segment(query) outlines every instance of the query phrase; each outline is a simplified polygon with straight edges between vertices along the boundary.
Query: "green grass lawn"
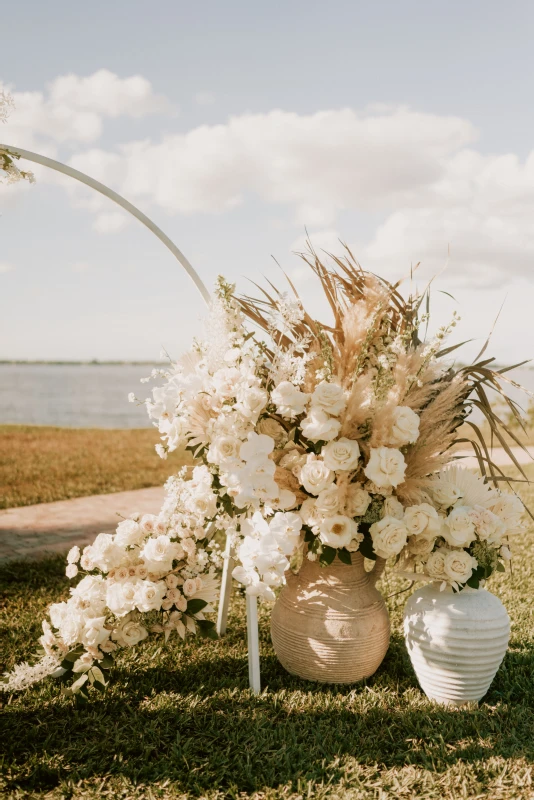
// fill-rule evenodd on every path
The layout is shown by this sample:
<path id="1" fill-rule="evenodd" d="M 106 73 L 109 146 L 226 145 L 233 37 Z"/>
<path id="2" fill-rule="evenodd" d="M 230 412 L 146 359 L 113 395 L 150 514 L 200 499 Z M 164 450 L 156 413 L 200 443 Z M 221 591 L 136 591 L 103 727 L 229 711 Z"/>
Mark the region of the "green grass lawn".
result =
<path id="1" fill-rule="evenodd" d="M 189 454 L 175 452 L 164 461 L 155 453 L 154 446 L 159 439 L 157 429 L 112 430 L 106 429 L 76 429 L 41 426 L 0 425 L 0 509 L 103 493 L 129 490 L 162 485 L 168 476 L 176 472 L 185 459 L 190 462 Z"/>
<path id="2" fill-rule="evenodd" d="M 2 750 L 0 795 L 15 798 L 174 798 L 178 797 L 282 799 L 293 798 L 437 798 L 444 800 L 463 798 L 534 798 L 534 648 L 533 619 L 534 571 L 530 532 L 516 541 L 513 574 L 498 575 L 489 586 L 504 602 L 513 621 L 510 648 L 486 698 L 477 706 L 448 710 L 429 701 L 418 687 L 402 640 L 402 611 L 407 594 L 389 599 L 393 635 L 387 657 L 373 678 L 353 686 L 327 686 L 302 681 L 287 674 L 277 661 L 269 639 L 269 608 L 263 608 L 260 615 L 263 693 L 255 698 L 248 689 L 243 597 L 234 595 L 228 635 L 217 642 L 192 639 L 183 646 L 171 641 L 165 649 L 158 640 L 120 657 L 107 693 L 94 696 L 89 705 L 78 709 L 59 692 L 59 684 L 51 681 L 4 700 L 0 721 Z M 35 564 L 17 563 L 0 567 L 2 669 L 31 656 L 46 604 L 67 595 L 62 559 L 54 558 Z M 384 595 L 393 592 L 400 585 L 388 572 L 381 584 Z"/>

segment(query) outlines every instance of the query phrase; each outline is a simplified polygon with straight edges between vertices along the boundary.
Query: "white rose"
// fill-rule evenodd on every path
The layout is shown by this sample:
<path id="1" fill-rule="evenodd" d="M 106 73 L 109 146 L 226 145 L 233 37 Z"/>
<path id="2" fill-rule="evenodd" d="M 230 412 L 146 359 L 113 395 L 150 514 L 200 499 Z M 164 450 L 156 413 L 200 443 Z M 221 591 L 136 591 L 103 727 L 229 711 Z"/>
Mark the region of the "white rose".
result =
<path id="1" fill-rule="evenodd" d="M 472 508 L 465 506 L 456 506 L 450 513 L 444 522 L 441 530 L 441 534 L 450 545 L 454 547 L 465 547 L 471 544 L 476 538 L 475 527 L 471 514 Z"/>
<path id="2" fill-rule="evenodd" d="M 321 524 L 319 530 L 319 537 L 322 542 L 327 545 L 336 548 L 342 548 L 349 544 L 358 533 L 357 524 L 349 517 L 342 515 L 336 515 L 326 518 Z"/>
<path id="3" fill-rule="evenodd" d="M 194 579 L 187 579 L 183 585 L 183 591 L 186 596 L 190 596 L 196 593 L 196 584 Z"/>
<path id="4" fill-rule="evenodd" d="M 136 599 L 136 593 L 139 582 L 136 580 L 123 583 L 108 583 L 106 598 L 106 603 L 111 612 L 116 616 L 120 617 L 134 610 Z"/>
<path id="5" fill-rule="evenodd" d="M 440 580 L 442 581 L 446 579 L 445 566 L 445 558 L 451 551 L 445 547 L 441 547 L 429 554 L 426 564 L 426 573 L 435 580 Z"/>
<path id="6" fill-rule="evenodd" d="M 286 443 L 288 439 L 287 433 L 280 423 L 270 417 L 266 417 L 257 424 L 257 432 L 268 436 L 272 438 L 276 444 L 281 445 Z"/>
<path id="7" fill-rule="evenodd" d="M 419 435 L 419 428 L 420 420 L 418 415 L 409 407 L 399 406 L 393 411 L 393 423 L 389 438 L 389 444 L 395 447 L 399 447 L 416 442 Z"/>
<path id="8" fill-rule="evenodd" d="M 148 632 L 144 626 L 133 620 L 125 620 L 120 626 L 113 630 L 112 637 L 120 647 L 131 647 L 136 645 L 148 637 Z"/>
<path id="9" fill-rule="evenodd" d="M 304 524 L 305 524 L 312 528 L 322 522 L 323 516 L 316 507 L 316 501 L 312 498 L 308 498 L 303 502 L 299 512 L 299 514 Z"/>
<path id="10" fill-rule="evenodd" d="M 146 541 L 141 553 L 143 559 L 148 570 L 154 572 L 166 572 L 172 569 L 173 560 L 178 557 L 178 544 L 171 541 L 168 535 L 161 535 L 161 536 L 150 538 Z"/>
<path id="11" fill-rule="evenodd" d="M 323 461 L 311 454 L 307 458 L 306 464 L 301 469 L 300 476 L 300 480 L 305 490 L 310 494 L 317 495 L 332 484 L 334 480 L 334 473 L 325 465 Z"/>
<path id="12" fill-rule="evenodd" d="M 74 564 L 79 561 L 81 553 L 79 546 L 73 546 L 69 551 L 67 555 L 67 562 L 70 564 Z"/>
<path id="13" fill-rule="evenodd" d="M 400 451 L 396 449 L 385 447 L 371 448 L 370 459 L 364 471 L 365 475 L 379 488 L 394 486 L 395 487 L 404 481 L 406 466 L 404 457 Z"/>
<path id="14" fill-rule="evenodd" d="M 429 503 L 422 503 L 422 504 L 411 506 L 405 509 L 404 522 L 408 530 L 410 535 L 416 535 L 423 534 L 426 536 L 435 536 L 440 532 L 442 524 L 442 520 L 435 509 Z"/>
<path id="15" fill-rule="evenodd" d="M 126 519 L 119 523 L 117 527 L 115 538 L 116 543 L 121 547 L 125 547 L 139 544 L 144 538 L 146 534 L 138 523 L 131 519 Z"/>
<path id="16" fill-rule="evenodd" d="M 277 406 L 277 410 L 280 415 L 289 419 L 293 419 L 303 413 L 306 405 L 309 399 L 309 395 L 304 393 L 299 390 L 289 381 L 283 381 L 271 392 L 271 400 Z"/>
<path id="17" fill-rule="evenodd" d="M 114 541 L 114 536 L 110 534 L 99 533 L 92 544 L 84 549 L 84 554 L 93 564 L 104 572 L 108 571 L 119 564 L 123 557 L 123 552 Z"/>
<path id="18" fill-rule="evenodd" d="M 360 450 L 357 442 L 344 437 L 337 440 L 331 441 L 322 449 L 321 454 L 325 463 L 329 469 L 336 471 L 343 470 L 352 470 L 356 468 L 360 455 Z"/>
<path id="19" fill-rule="evenodd" d="M 524 512 L 524 507 L 520 498 L 514 495 L 505 493 L 501 493 L 496 499 L 492 498 L 489 503 L 486 504 L 490 511 L 499 517 L 504 523 L 507 532 L 513 532 L 521 530 L 523 526 L 522 519 Z"/>
<path id="20" fill-rule="evenodd" d="M 346 399 L 342 388 L 338 384 L 321 381 L 315 389 L 312 395 L 312 405 L 321 409 L 331 415 L 338 416 L 345 407 L 346 403 Z"/>
<path id="21" fill-rule="evenodd" d="M 506 531 L 506 526 L 500 517 L 488 509 L 476 505 L 471 513 L 471 517 L 475 525 L 477 534 L 480 539 L 486 541 L 490 544 L 495 545 L 500 545 L 502 538 Z"/>
<path id="22" fill-rule="evenodd" d="M 154 582 L 149 580 L 139 582 L 136 593 L 136 606 L 139 611 L 146 612 L 153 610 L 159 610 L 161 606 L 162 601 L 167 589 L 165 582 L 161 581 Z"/>
<path id="23" fill-rule="evenodd" d="M 157 520 L 157 516 L 153 514 L 146 514 L 140 519 L 140 524 L 142 529 L 145 534 L 153 534 L 156 528 Z"/>
<path id="24" fill-rule="evenodd" d="M 328 416 L 328 414 L 320 409 L 312 407 L 309 412 L 308 416 L 303 419 L 301 423 L 301 429 L 304 437 L 314 442 L 321 441 L 329 441 L 335 438 L 338 434 L 342 425 L 337 419 Z"/>
<path id="25" fill-rule="evenodd" d="M 217 436 L 211 443 L 207 455 L 208 461 L 215 464 L 219 465 L 224 462 L 239 460 L 239 452 L 242 442 L 237 437 L 229 435 Z"/>
<path id="26" fill-rule="evenodd" d="M 409 536 L 407 545 L 409 553 L 414 556 L 419 557 L 419 559 L 423 559 L 431 553 L 435 545 L 436 537 L 432 536 L 429 537 L 425 535 L 414 535 Z"/>
<path id="27" fill-rule="evenodd" d="M 402 521 L 395 518 L 386 516 L 380 521 L 373 523 L 370 528 L 370 533 L 372 538 L 374 551 L 379 556 L 385 558 L 399 554 L 407 542 L 407 531 L 406 527 Z"/>
<path id="28" fill-rule="evenodd" d="M 404 508 L 397 498 L 393 496 L 385 498 L 382 515 L 387 516 L 393 517 L 397 519 L 402 520 L 405 512 Z"/>
<path id="29" fill-rule="evenodd" d="M 345 502 L 345 506 L 344 511 L 348 516 L 353 517 L 363 516 L 366 512 L 371 502 L 371 498 L 368 492 L 362 487 L 360 483 L 353 483 L 348 486 Z"/>
<path id="30" fill-rule="evenodd" d="M 279 466 L 290 471 L 298 480 L 300 477 L 300 472 L 302 467 L 306 462 L 306 455 L 301 453 L 296 449 L 292 449 L 284 455 L 279 462 Z"/>
<path id="31" fill-rule="evenodd" d="M 438 476 L 432 483 L 429 490 L 432 497 L 436 504 L 444 509 L 452 507 L 462 496 L 460 489 L 444 477 Z"/>
<path id="32" fill-rule="evenodd" d="M 66 568 L 66 576 L 70 579 L 75 578 L 78 573 L 78 569 L 77 565 L 73 563 L 69 563 Z"/>
<path id="33" fill-rule="evenodd" d="M 470 555 L 466 550 L 453 550 L 446 555 L 444 561 L 444 570 L 447 577 L 452 583 L 462 584 L 466 583 L 472 575 L 473 571 L 478 565 L 476 559 Z"/>
<path id="34" fill-rule="evenodd" d="M 338 488 L 334 485 L 321 491 L 316 499 L 315 504 L 318 511 L 326 516 L 331 516 L 336 514 L 339 510 L 340 498 Z"/>
<path id="35" fill-rule="evenodd" d="M 255 421 L 268 402 L 268 393 L 263 389 L 259 387 L 248 387 L 238 393 L 238 402 L 236 407 L 247 419 Z"/>
<path id="36" fill-rule="evenodd" d="M 82 636 L 82 643 L 87 647 L 97 647 L 110 636 L 110 631 L 104 628 L 106 618 L 104 615 L 103 617 L 87 619 L 85 623 L 85 627 Z"/>

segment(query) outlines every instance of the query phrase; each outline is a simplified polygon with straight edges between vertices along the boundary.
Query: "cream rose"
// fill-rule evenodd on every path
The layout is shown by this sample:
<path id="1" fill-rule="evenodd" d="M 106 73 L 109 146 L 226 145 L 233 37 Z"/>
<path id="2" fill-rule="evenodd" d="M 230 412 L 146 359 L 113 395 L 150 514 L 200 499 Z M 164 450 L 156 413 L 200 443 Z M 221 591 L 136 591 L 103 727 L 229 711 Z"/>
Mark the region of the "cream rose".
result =
<path id="1" fill-rule="evenodd" d="M 172 542 L 168 535 L 163 535 L 148 539 L 143 548 L 141 554 L 149 571 L 156 572 L 165 572 L 172 569 L 173 560 L 178 557 L 178 551 L 179 547 L 177 543 Z"/>
<path id="2" fill-rule="evenodd" d="M 396 449 L 385 447 L 371 448 L 370 459 L 364 471 L 365 475 L 379 488 L 394 486 L 395 487 L 404 481 L 404 477 L 406 468 L 404 457 L 400 451 Z"/>
<path id="3" fill-rule="evenodd" d="M 495 545 L 500 545 L 502 538 L 506 531 L 506 527 L 501 518 L 488 509 L 476 505 L 471 514 L 471 518 L 474 522 L 477 534 L 479 539 L 486 541 L 490 544 Z"/>
<path id="4" fill-rule="evenodd" d="M 348 486 L 345 501 L 344 511 L 348 516 L 353 517 L 363 516 L 366 512 L 371 502 L 371 498 L 368 492 L 362 487 L 360 483 L 353 483 Z"/>
<path id="5" fill-rule="evenodd" d="M 257 432 L 271 437 L 275 442 L 276 444 L 281 445 L 286 443 L 288 439 L 287 433 L 281 424 L 269 417 L 260 420 L 256 428 Z"/>
<path id="6" fill-rule="evenodd" d="M 370 533 L 372 538 L 374 551 L 379 556 L 385 558 L 399 554 L 407 542 L 407 530 L 403 522 L 393 517 L 386 516 L 380 521 L 373 523 L 370 528 Z"/>
<path id="7" fill-rule="evenodd" d="M 336 548 L 342 548 L 349 545 L 358 532 L 357 524 L 353 520 L 341 514 L 326 518 L 321 524 L 319 530 L 319 537 L 322 542 L 327 545 Z"/>
<path id="8" fill-rule="evenodd" d="M 360 450 L 357 442 L 344 437 L 337 440 L 331 441 L 322 448 L 321 455 L 328 468 L 335 471 L 346 470 L 352 470 L 356 468 L 360 455 Z"/>
<path id="9" fill-rule="evenodd" d="M 315 389 L 312 395 L 312 406 L 319 408 L 331 415 L 338 416 L 345 407 L 346 401 L 343 389 L 338 384 L 322 381 Z"/>
<path id="10" fill-rule="evenodd" d="M 283 381 L 271 392 L 271 400 L 277 407 L 277 411 L 281 416 L 289 419 L 293 419 L 304 412 L 305 407 L 309 399 L 309 395 L 304 393 L 299 390 L 289 381 Z"/>
<path id="11" fill-rule="evenodd" d="M 416 535 L 435 536 L 440 532 L 442 521 L 437 512 L 430 504 L 426 503 L 412 506 L 406 508 L 404 516 L 404 522 L 410 535 Z"/>
<path id="12" fill-rule="evenodd" d="M 307 498 L 302 504 L 301 508 L 298 512 L 304 524 L 312 528 L 315 526 L 319 525 L 323 518 L 323 516 L 316 507 L 316 501 L 312 498 Z"/>
<path id="13" fill-rule="evenodd" d="M 445 565 L 445 558 L 451 551 L 445 547 L 441 547 L 429 554 L 425 567 L 426 572 L 433 580 L 446 580 Z"/>
<path id="14" fill-rule="evenodd" d="M 419 435 L 419 428 L 420 420 L 418 415 L 409 407 L 399 406 L 393 411 L 393 422 L 389 438 L 389 444 L 396 447 L 403 446 L 415 442 Z"/>
<path id="15" fill-rule="evenodd" d="M 423 535 L 412 535 L 408 537 L 407 547 L 410 554 L 419 558 L 419 559 L 423 559 L 431 553 L 435 545 L 436 537 Z"/>
<path id="16" fill-rule="evenodd" d="M 475 525 L 471 516 L 472 508 L 464 506 L 456 506 L 450 513 L 444 522 L 441 530 L 441 534 L 449 544 L 454 547 L 465 547 L 471 544 L 476 538 Z"/>
<path id="17" fill-rule="evenodd" d="M 153 610 L 159 610 L 161 606 L 162 601 L 167 589 L 166 585 L 164 581 L 154 581 L 147 580 L 139 582 L 135 597 L 137 609 L 142 612 L 147 612 Z"/>
<path id="18" fill-rule="evenodd" d="M 459 584 L 465 584 L 471 577 L 474 569 L 478 566 L 476 559 L 463 549 L 450 551 L 445 557 L 444 562 L 444 571 L 447 577 L 451 582 Z"/>
<path id="19" fill-rule="evenodd" d="M 442 477 L 437 477 L 432 483 L 430 490 L 430 494 L 437 505 L 445 509 L 450 508 L 461 499 L 462 495 L 461 491 L 453 483 Z"/>
<path id="20" fill-rule="evenodd" d="M 310 494 L 317 495 L 332 484 L 334 480 L 334 473 L 326 466 L 322 460 L 310 454 L 307 459 L 306 464 L 301 468 L 300 475 L 300 480 L 305 490 Z"/>
<path id="21" fill-rule="evenodd" d="M 134 646 L 148 637 L 148 632 L 144 626 L 133 620 L 125 620 L 119 627 L 113 630 L 112 637 L 120 647 L 129 647 Z"/>
<path id="22" fill-rule="evenodd" d="M 404 518 L 404 508 L 397 498 L 393 496 L 385 498 L 383 509 L 383 517 L 388 516 L 401 520 Z"/>
<path id="23" fill-rule="evenodd" d="M 222 462 L 226 462 L 239 459 L 239 453 L 242 442 L 237 437 L 229 435 L 223 435 L 215 438 L 210 445 L 207 455 L 209 462 L 219 465 Z"/>
<path id="24" fill-rule="evenodd" d="M 338 488 L 334 485 L 321 491 L 318 496 L 315 502 L 315 505 L 318 511 L 326 516 L 333 516 L 339 511 L 340 499 Z"/>
<path id="25" fill-rule="evenodd" d="M 341 425 L 339 421 L 333 417 L 329 417 L 327 413 L 320 409 L 312 407 L 309 412 L 307 417 L 302 420 L 301 427 L 304 437 L 314 442 L 321 441 L 329 441 L 333 439 L 338 435 Z"/>

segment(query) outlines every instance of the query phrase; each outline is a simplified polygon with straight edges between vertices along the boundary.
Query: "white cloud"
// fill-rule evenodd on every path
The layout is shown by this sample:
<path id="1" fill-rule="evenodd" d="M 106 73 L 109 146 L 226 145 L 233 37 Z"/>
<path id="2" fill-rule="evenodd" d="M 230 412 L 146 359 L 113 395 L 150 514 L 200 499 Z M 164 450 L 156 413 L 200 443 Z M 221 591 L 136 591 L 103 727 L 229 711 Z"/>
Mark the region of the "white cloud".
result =
<path id="1" fill-rule="evenodd" d="M 130 220 L 125 211 L 114 211 L 113 212 L 101 213 L 96 217 L 92 228 L 97 232 L 105 234 L 110 233 L 115 233 L 124 229 L 129 224 Z"/>
<path id="2" fill-rule="evenodd" d="M 74 74 L 58 77 L 46 86 L 46 91 L 18 91 L 11 89 L 15 106 L 7 125 L 2 127 L 2 139 L 12 145 L 39 150 L 53 156 L 59 143 L 89 144 L 101 137 L 104 118 L 115 118 L 123 115 L 136 118 L 150 114 L 170 111 L 171 105 L 166 98 L 155 93 L 149 81 L 141 76 L 121 78 L 108 70 L 102 69 L 84 78 Z M 0 89 L 9 87 L 0 81 Z"/>
<path id="3" fill-rule="evenodd" d="M 211 92 L 203 91 L 195 94 L 194 99 L 196 104 L 200 106 L 205 106 L 212 105 L 215 101 L 215 95 Z"/>
<path id="4" fill-rule="evenodd" d="M 14 270 L 14 266 L 10 263 L 0 261 L 0 274 L 9 272 Z"/>
<path id="5" fill-rule="evenodd" d="M 80 261 L 72 264 L 71 269 L 74 272 L 80 274 L 89 271 L 90 265 L 86 262 Z"/>

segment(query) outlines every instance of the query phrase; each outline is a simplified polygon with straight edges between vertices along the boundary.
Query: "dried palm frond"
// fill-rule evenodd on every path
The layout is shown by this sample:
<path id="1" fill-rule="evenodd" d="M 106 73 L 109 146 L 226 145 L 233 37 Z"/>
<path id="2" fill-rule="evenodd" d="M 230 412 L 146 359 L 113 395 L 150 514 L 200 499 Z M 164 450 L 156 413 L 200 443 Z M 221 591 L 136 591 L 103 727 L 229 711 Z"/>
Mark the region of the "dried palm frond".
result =
<path id="1" fill-rule="evenodd" d="M 431 475 L 452 460 L 454 444 L 465 442 L 472 446 L 483 475 L 497 486 L 497 481 L 510 480 L 492 460 L 491 447 L 496 440 L 525 479 L 525 472 L 507 442 L 507 436 L 528 452 L 509 426 L 496 412 L 487 395 L 491 389 L 505 402 L 514 419 L 522 424 L 519 405 L 506 394 L 504 383 L 523 389 L 505 374 L 516 367 L 495 370 L 491 367 L 492 359 L 480 360 L 468 367 L 443 367 L 444 360 L 464 343 L 440 349 L 423 343 L 419 338 L 420 310 L 425 299 L 428 311 L 428 288 L 421 296 L 404 298 L 398 289 L 402 281 L 393 284 L 363 269 L 345 244 L 343 257 L 326 254 L 332 263 L 328 266 L 308 242 L 308 251 L 299 254 L 318 280 L 333 317 L 327 322 L 313 319 L 303 307 L 302 319 L 290 330 L 277 328 L 272 321 L 283 293 L 269 282 L 269 291 L 259 287 L 262 298 L 244 297 L 237 298 L 245 315 L 269 335 L 273 346 L 264 348 L 269 359 L 277 348 L 292 348 L 297 341 L 305 341 L 309 356 L 304 391 L 312 392 L 317 380 L 318 368 L 328 362 L 328 374 L 347 389 L 347 406 L 342 419 L 342 435 L 359 440 L 364 452 L 387 441 L 395 408 L 401 405 L 411 407 L 420 417 L 419 441 L 406 449 L 406 481 L 398 490 L 398 495 L 411 502 L 425 497 Z M 382 371 L 368 356 L 379 351 L 380 343 L 402 341 L 403 345 L 391 369 Z M 481 428 L 468 417 L 475 408 L 481 413 L 491 432 L 487 443 Z M 471 426 L 476 436 L 473 440 L 458 437 L 458 429 L 465 422 Z M 290 288 L 297 300 L 301 302 L 295 286 L 286 276 Z"/>

